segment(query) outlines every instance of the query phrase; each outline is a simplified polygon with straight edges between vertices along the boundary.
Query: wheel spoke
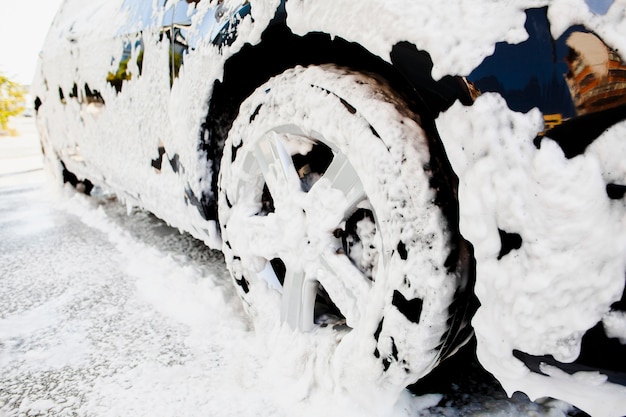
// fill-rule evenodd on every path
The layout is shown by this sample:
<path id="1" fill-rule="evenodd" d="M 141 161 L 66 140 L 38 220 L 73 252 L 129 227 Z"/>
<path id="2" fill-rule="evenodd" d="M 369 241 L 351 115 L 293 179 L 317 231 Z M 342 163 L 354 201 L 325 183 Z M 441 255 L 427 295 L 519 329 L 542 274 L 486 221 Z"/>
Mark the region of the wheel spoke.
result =
<path id="1" fill-rule="evenodd" d="M 330 250 L 320 253 L 316 274 L 317 280 L 321 283 L 333 302 L 339 309 L 346 319 L 346 324 L 353 328 L 356 326 L 361 315 L 359 308 L 365 308 L 367 295 L 371 287 L 371 281 L 357 269 L 345 255 L 337 254 Z"/>
<path id="2" fill-rule="evenodd" d="M 334 158 L 322 177 L 326 181 L 318 181 L 312 188 L 313 194 L 322 198 L 326 192 L 316 192 L 315 187 L 328 187 L 340 191 L 343 196 L 343 200 L 338 208 L 336 201 L 332 205 L 335 211 L 341 212 L 344 216 L 352 212 L 358 203 L 366 198 L 366 195 L 358 175 L 346 157 L 341 153 L 334 155 Z"/>
<path id="3" fill-rule="evenodd" d="M 267 259 L 279 258 L 285 249 L 279 245 L 287 244 L 280 238 L 281 234 L 280 222 L 276 215 L 271 214 L 267 216 L 251 216 L 244 212 L 240 211 L 236 213 L 234 211 L 228 223 L 228 228 L 229 244 L 236 249 L 236 253 L 249 253 L 255 256 Z"/>
<path id="4" fill-rule="evenodd" d="M 284 281 L 281 310 L 281 320 L 289 324 L 292 329 L 297 329 L 304 332 L 314 329 L 314 312 L 315 300 L 319 283 L 315 280 L 309 278 L 303 271 L 290 269 L 288 267 Z"/>
<path id="5" fill-rule="evenodd" d="M 288 195 L 294 192 L 299 192 L 301 189 L 300 181 L 291 156 L 282 144 L 280 140 L 280 135 L 274 132 L 270 132 L 261 140 L 257 144 L 254 150 L 254 155 L 270 191 L 275 202 L 281 200 L 281 196 Z"/>

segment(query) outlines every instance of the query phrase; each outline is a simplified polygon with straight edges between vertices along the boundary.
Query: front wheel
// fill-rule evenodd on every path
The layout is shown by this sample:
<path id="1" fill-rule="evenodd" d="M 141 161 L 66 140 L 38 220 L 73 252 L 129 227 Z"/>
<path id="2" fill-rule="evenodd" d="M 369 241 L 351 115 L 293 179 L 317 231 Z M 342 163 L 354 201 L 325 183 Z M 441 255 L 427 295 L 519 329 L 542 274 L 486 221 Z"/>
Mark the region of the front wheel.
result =
<path id="1" fill-rule="evenodd" d="M 465 265 L 458 260 L 459 245 L 438 202 L 443 198 L 431 186 L 434 169 L 427 138 L 418 118 L 388 86 L 375 78 L 331 66 L 290 69 L 257 89 L 242 105 L 225 144 L 219 183 L 219 214 L 226 261 L 254 323 L 284 323 L 297 331 L 332 341 L 332 354 L 340 367 L 367 367 L 368 378 L 404 387 L 429 372 L 442 359 L 443 351 L 449 352 L 458 330 L 458 316 L 465 313 L 466 305 L 457 301 L 466 287 Z"/>

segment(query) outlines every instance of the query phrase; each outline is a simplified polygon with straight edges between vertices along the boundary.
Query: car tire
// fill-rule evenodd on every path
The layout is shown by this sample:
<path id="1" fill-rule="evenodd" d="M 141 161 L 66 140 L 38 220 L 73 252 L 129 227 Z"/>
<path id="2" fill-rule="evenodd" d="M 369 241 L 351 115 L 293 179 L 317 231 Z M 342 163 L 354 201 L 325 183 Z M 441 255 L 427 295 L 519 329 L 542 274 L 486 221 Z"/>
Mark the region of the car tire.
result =
<path id="1" fill-rule="evenodd" d="M 417 117 L 391 88 L 378 78 L 329 65 L 293 68 L 268 81 L 245 100 L 226 140 L 220 171 L 218 204 L 224 256 L 240 295 L 257 328 L 269 325 L 288 326 L 298 334 L 330 341 L 333 373 L 349 373 L 358 368 L 359 376 L 376 383 L 404 387 L 429 372 L 442 359 L 444 347 L 449 353 L 451 339 L 457 336 L 454 316 L 466 313 L 466 303 L 459 302 L 462 291 L 467 291 L 466 267 L 458 259 L 458 247 L 433 185 L 434 168 L 428 139 Z"/>

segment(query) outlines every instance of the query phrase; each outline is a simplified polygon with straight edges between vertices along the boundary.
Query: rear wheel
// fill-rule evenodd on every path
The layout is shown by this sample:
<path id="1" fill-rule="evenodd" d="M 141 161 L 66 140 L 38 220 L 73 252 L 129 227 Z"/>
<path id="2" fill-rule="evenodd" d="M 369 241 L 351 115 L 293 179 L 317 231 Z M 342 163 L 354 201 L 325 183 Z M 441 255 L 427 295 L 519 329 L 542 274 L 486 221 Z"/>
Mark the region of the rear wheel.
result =
<path id="1" fill-rule="evenodd" d="M 456 301 L 465 286 L 464 267 L 454 257 L 458 251 L 446 219 L 436 201 L 441 197 L 430 187 L 433 170 L 428 140 L 416 117 L 385 84 L 372 77 L 329 66 L 290 69 L 256 90 L 242 105 L 225 145 L 219 184 L 219 211 L 226 261 L 245 304 L 256 323 L 283 323 L 296 330 L 331 340 L 335 365 L 343 369 L 352 367 L 367 368 L 367 379 L 404 386 L 429 372 L 441 358 L 443 349 L 449 352 L 456 316 L 466 309 Z"/>

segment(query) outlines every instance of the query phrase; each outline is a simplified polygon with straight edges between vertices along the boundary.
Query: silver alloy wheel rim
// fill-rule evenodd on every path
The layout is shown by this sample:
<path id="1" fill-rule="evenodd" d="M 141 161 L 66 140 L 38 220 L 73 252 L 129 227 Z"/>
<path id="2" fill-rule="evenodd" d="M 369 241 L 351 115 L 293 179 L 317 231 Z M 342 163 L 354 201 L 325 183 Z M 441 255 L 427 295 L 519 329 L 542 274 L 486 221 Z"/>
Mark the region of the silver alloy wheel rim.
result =
<path id="1" fill-rule="evenodd" d="M 241 158 L 244 175 L 237 179 L 236 188 L 240 206 L 249 207 L 255 204 L 249 196 L 254 196 L 258 207 L 259 188 L 266 184 L 275 205 L 275 213 L 246 212 L 242 211 L 234 213 L 230 220 L 246 225 L 240 229 L 249 232 L 231 237 L 231 245 L 238 248 L 245 244 L 253 255 L 264 261 L 263 268 L 256 272 L 257 278 L 265 281 L 268 286 L 282 292 L 281 320 L 294 329 L 309 331 L 315 327 L 315 303 L 320 284 L 345 318 L 346 325 L 353 328 L 359 320 L 359 305 L 364 302 L 371 287 L 371 279 L 360 270 L 347 255 L 336 233 L 358 207 L 369 207 L 367 197 L 358 175 L 344 154 L 332 148 L 333 157 L 327 168 L 308 190 L 302 190 L 302 182 L 293 161 L 293 155 L 286 147 L 322 144 L 331 147 L 322 137 L 311 138 L 305 135 L 296 126 L 290 125 L 273 129 L 265 134 L 249 150 L 245 147 L 238 152 L 237 159 Z M 286 265 L 283 285 L 271 265 L 271 259 L 279 259 Z M 291 231 L 289 238 L 280 240 L 285 245 L 278 247 L 269 242 L 276 242 L 275 236 L 284 236 L 286 230 Z M 298 260 L 303 257 L 307 258 L 305 263 Z M 247 195 L 249 201 L 241 201 Z"/>

